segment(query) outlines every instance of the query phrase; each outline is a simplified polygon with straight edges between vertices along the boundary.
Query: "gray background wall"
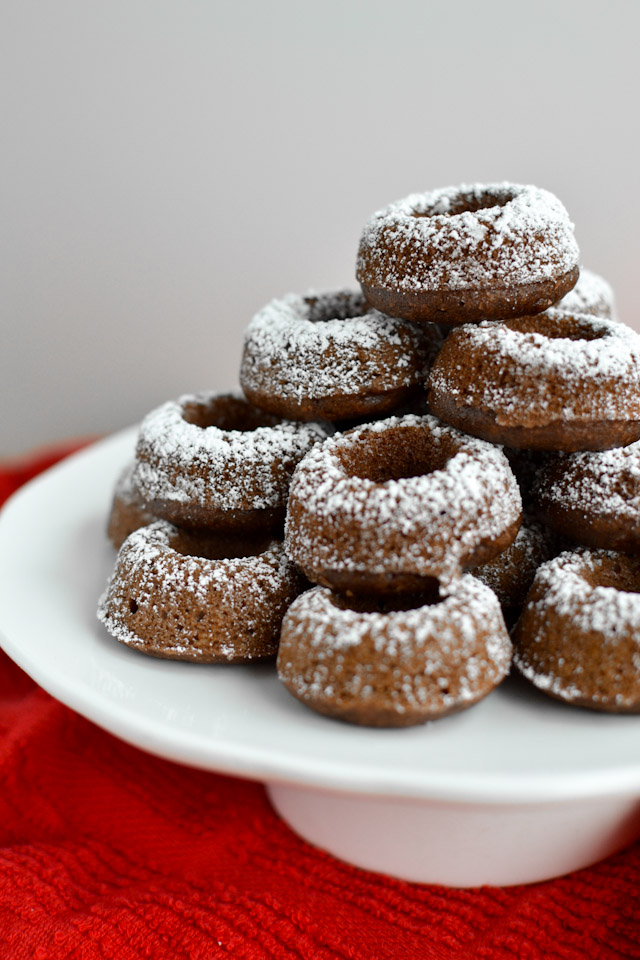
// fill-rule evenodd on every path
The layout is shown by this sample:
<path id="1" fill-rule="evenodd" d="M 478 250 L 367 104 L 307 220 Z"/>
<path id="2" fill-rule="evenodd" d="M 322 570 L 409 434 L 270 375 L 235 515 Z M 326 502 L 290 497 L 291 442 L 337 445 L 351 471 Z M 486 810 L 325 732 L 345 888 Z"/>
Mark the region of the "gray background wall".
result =
<path id="1" fill-rule="evenodd" d="M 622 318 L 638 327 L 637 259 L 640 252 L 638 170 L 638 50 L 640 7 L 634 0 L 506 2 L 328 0 L 312 5 L 287 0 L 226 3 L 200 0 L 2 0 L 0 10 L 0 92 L 3 119 L 0 158 L 0 457 L 75 434 L 108 432 L 135 421 L 157 403 L 185 391 L 234 385 L 244 326 L 262 303 L 287 291 L 351 284 L 360 226 L 373 210 L 408 193 L 463 181 L 510 180 L 536 183 L 557 192 L 573 216 L 585 264 L 605 274 L 616 287 Z"/>

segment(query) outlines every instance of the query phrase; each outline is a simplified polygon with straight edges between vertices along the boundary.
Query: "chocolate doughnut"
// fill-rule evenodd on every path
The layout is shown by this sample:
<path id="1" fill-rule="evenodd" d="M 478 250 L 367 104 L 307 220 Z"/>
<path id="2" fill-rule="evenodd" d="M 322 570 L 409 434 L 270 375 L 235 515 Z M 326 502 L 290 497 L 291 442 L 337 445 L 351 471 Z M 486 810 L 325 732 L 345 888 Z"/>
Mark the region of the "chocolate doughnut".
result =
<path id="1" fill-rule="evenodd" d="M 597 450 L 626 445 L 640 438 L 640 337 L 625 325 L 583 314 L 571 314 L 551 309 L 542 315 L 460 327 L 450 332 L 432 368 L 428 384 L 428 399 L 431 412 L 459 429 L 492 442 L 519 448 L 566 451 Z"/>
<path id="2" fill-rule="evenodd" d="M 368 310 L 360 293 L 339 292 L 302 296 L 291 294 L 267 304 L 252 320 L 245 334 L 240 380 L 244 392 L 251 403 L 275 415 L 296 420 L 340 420 L 384 414 L 400 405 L 421 388 L 431 359 L 441 344 L 441 334 L 435 326 L 429 325 L 421 329 L 407 321 L 389 318 L 375 310 Z"/>
<path id="3" fill-rule="evenodd" d="M 565 552 L 539 568 L 522 614 L 513 632 L 514 662 L 522 674 L 541 690 L 551 696 L 573 704 L 603 711 L 636 713 L 640 711 L 640 558 L 607 551 L 581 548 L 574 552 Z"/>
<path id="4" fill-rule="evenodd" d="M 578 281 L 578 248 L 573 235 L 573 226 L 563 205 L 553 194 L 533 186 L 501 183 L 444 188 L 423 194 L 414 194 L 375 213 L 365 226 L 358 253 L 356 277 L 369 304 L 387 314 L 411 320 L 454 324 L 527 315 L 541 312 L 560 300 Z"/>
<path id="5" fill-rule="evenodd" d="M 541 518 L 558 532 L 578 542 L 589 546 L 633 552 L 640 552 L 640 441 L 626 447 L 611 449 L 603 452 L 577 453 L 552 459 L 540 470 L 533 492 L 534 503 Z"/>
<path id="6" fill-rule="evenodd" d="M 280 680 L 297 699 L 322 714 L 364 725 L 398 727 L 422 723 L 469 707 L 492 691 L 510 670 L 511 644 L 495 594 L 472 576 L 463 576 L 445 599 L 431 603 L 424 598 L 349 601 L 319 586 L 300 596 L 290 607 L 283 622 L 277 665 Z"/>
<path id="7" fill-rule="evenodd" d="M 206 393 L 185 396 L 165 404 L 150 413 L 142 423 L 137 443 L 133 485 L 152 513 L 179 526 L 217 530 L 253 531 L 276 528 L 283 523 L 290 479 L 299 460 L 331 430 L 325 425 L 284 421 L 254 407 L 243 398 L 229 394 Z"/>
<path id="8" fill-rule="evenodd" d="M 131 534 L 120 549 L 112 577 L 99 605 L 98 616 L 113 637 L 130 647 L 156 657 L 205 662 L 237 663 L 273 657 L 277 650 L 281 621 L 288 606 L 303 588 L 303 580 L 285 556 L 281 542 L 268 537 L 204 536 L 181 530 L 164 521 L 158 521 Z"/>
<path id="9" fill-rule="evenodd" d="M 313 449 L 297 468 L 291 485 L 286 524 L 286 550 L 311 581 L 347 592 L 419 592 L 431 586 L 434 578 L 447 583 L 459 575 L 462 567 L 488 562 L 514 540 L 521 520 L 521 500 L 517 483 L 501 449 L 458 433 L 430 416 L 411 416 L 391 418 L 338 435 Z"/>

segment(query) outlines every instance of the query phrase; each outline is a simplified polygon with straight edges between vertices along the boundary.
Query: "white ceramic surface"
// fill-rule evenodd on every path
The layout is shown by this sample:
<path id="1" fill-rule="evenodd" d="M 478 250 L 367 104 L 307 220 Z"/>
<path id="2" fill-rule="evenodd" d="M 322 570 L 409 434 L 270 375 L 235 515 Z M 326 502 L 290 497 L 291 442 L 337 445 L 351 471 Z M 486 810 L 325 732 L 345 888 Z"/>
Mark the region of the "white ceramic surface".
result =
<path id="1" fill-rule="evenodd" d="M 376 870 L 411 881 L 461 887 L 528 883 L 556 877 L 600 860 L 630 843 L 640 834 L 640 800 L 637 796 L 607 797 L 543 803 L 466 803 L 439 800 L 391 798 L 327 792 L 289 784 L 271 784 L 268 788 L 271 801 L 284 820 L 305 839 L 347 861 L 365 869 Z"/>
<path id="2" fill-rule="evenodd" d="M 115 557 L 103 531 L 116 474 L 132 453 L 135 431 L 126 431 L 68 459 L 21 490 L 0 513 L 0 639 L 6 652 L 50 693 L 106 729 L 141 748 L 178 762 L 266 781 L 276 807 L 298 832 L 348 861 L 411 879 L 460 885 L 525 882 L 562 873 L 597 860 L 640 834 L 640 718 L 597 714 L 552 702 L 521 682 L 511 680 L 473 709 L 425 726 L 402 730 L 373 730 L 348 726 L 313 714 L 285 693 L 270 665 L 243 667 L 185 664 L 149 659 L 112 641 L 95 618 L 95 607 Z"/>

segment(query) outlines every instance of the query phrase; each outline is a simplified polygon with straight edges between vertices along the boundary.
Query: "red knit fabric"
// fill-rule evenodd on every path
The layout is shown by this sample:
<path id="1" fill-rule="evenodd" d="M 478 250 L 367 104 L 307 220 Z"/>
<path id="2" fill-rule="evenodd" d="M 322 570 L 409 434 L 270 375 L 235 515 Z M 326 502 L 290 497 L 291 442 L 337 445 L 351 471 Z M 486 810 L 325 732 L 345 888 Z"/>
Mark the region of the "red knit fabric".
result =
<path id="1" fill-rule="evenodd" d="M 4 960 L 184 958 L 258 960 L 349 960 L 445 960 L 479 958 L 575 960 L 640 957 L 640 844 L 594 867 L 555 881 L 526 887 L 464 891 L 404 883 L 347 866 L 298 839 L 273 813 L 260 784 L 192 770 L 146 755 L 112 737 L 51 698 L 0 653 L 0 958 Z M 0 470 L 0 490 L 4 496 L 57 457 L 52 453 L 39 460 Z"/>

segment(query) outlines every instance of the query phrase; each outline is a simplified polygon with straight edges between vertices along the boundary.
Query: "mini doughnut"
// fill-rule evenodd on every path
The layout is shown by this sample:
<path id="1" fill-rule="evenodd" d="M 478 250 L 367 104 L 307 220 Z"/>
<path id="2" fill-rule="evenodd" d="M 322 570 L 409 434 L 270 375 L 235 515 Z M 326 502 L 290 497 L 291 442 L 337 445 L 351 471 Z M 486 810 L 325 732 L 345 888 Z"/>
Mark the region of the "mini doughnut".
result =
<path id="1" fill-rule="evenodd" d="M 617 320 L 614 293 L 609 283 L 601 276 L 584 268 L 580 268 L 580 274 L 576 285 L 556 304 L 557 308 L 568 312 L 579 313 L 584 313 L 612 320 Z"/>
<path id="2" fill-rule="evenodd" d="M 556 458 L 548 463 L 539 473 L 534 492 L 534 501 L 541 518 L 558 532 L 584 545 L 640 553 L 640 441 L 628 446 L 595 453 L 578 453 Z"/>
<path id="3" fill-rule="evenodd" d="M 116 549 L 120 548 L 125 539 L 135 530 L 142 526 L 145 526 L 159 519 L 149 511 L 133 486 L 132 479 L 134 463 L 130 462 L 122 471 L 117 480 L 107 527 L 107 534 Z"/>
<path id="4" fill-rule="evenodd" d="M 291 294 L 267 304 L 252 320 L 245 335 L 240 381 L 248 401 L 273 414 L 297 420 L 338 420 L 386 413 L 406 401 L 412 391 L 419 390 L 428 371 L 428 362 L 441 344 L 441 335 L 436 327 L 430 325 L 422 330 L 407 321 L 387 317 L 375 310 L 367 310 L 361 293 L 340 292 L 303 296 Z"/>
<path id="5" fill-rule="evenodd" d="M 387 314 L 415 321 L 430 321 L 446 324 L 504 318 L 539 313 L 561 299 L 576 283 L 578 276 L 578 250 L 573 233 L 573 226 L 563 205 L 553 194 L 533 186 L 501 183 L 484 185 L 462 185 L 409 196 L 374 214 L 365 226 L 358 253 L 356 275 L 368 304 Z"/>
<path id="6" fill-rule="evenodd" d="M 460 327 L 450 333 L 432 368 L 428 384 L 429 407 L 433 413 L 459 429 L 492 442 L 520 448 L 572 451 L 597 450 L 626 445 L 640 438 L 640 337 L 625 325 L 583 314 L 571 314 L 551 309 L 542 315 Z"/>
<path id="7" fill-rule="evenodd" d="M 476 578 L 492 589 L 499 599 L 506 623 L 509 627 L 517 620 L 538 567 L 553 556 L 556 539 L 553 534 L 538 523 L 525 517 L 514 541 L 506 549 L 490 562 L 475 568 L 471 571 Z"/>
<path id="8" fill-rule="evenodd" d="M 581 548 L 576 551 L 563 553 L 539 568 L 522 614 L 514 631 L 514 661 L 521 673 L 543 692 L 573 704 L 611 712 L 640 712 L 640 558 L 607 551 Z"/>
<path id="9" fill-rule="evenodd" d="M 468 574 L 456 583 L 452 593 L 438 602 L 430 603 L 423 597 L 390 603 L 371 600 L 349 601 L 319 586 L 300 596 L 288 610 L 283 623 L 277 666 L 280 679 L 291 694 L 319 713 L 355 723 L 372 726 L 399 727 L 426 722 L 469 707 L 490 693 L 510 670 L 511 644 L 495 594 Z"/>
<path id="10" fill-rule="evenodd" d="M 303 580 L 286 558 L 281 542 L 264 536 L 260 538 L 202 536 L 178 529 L 163 520 L 133 532 L 120 548 L 112 578 L 99 604 L 98 617 L 113 637 L 136 650 L 157 657 L 205 662 L 243 662 L 271 657 L 276 653 L 281 623 L 285 610 L 303 587 Z"/>
<path id="11" fill-rule="evenodd" d="M 369 424 L 332 438 L 312 450 L 297 468 L 291 485 L 286 525 L 286 547 L 289 557 L 296 562 L 311 581 L 346 592 L 419 592 L 432 587 L 434 578 L 447 583 L 459 576 L 461 567 L 486 563 L 514 540 L 521 520 L 521 499 L 517 484 L 501 449 L 458 433 L 430 416 L 407 416 Z"/>
<path id="12" fill-rule="evenodd" d="M 251 531 L 276 527 L 283 522 L 290 479 L 297 463 L 317 442 L 327 436 L 328 428 L 316 423 L 304 424 L 281 420 L 252 406 L 244 399 L 234 395 L 203 393 L 168 402 L 150 413 L 142 423 L 137 443 L 133 485 L 152 513 L 179 526 L 223 530 Z"/>

